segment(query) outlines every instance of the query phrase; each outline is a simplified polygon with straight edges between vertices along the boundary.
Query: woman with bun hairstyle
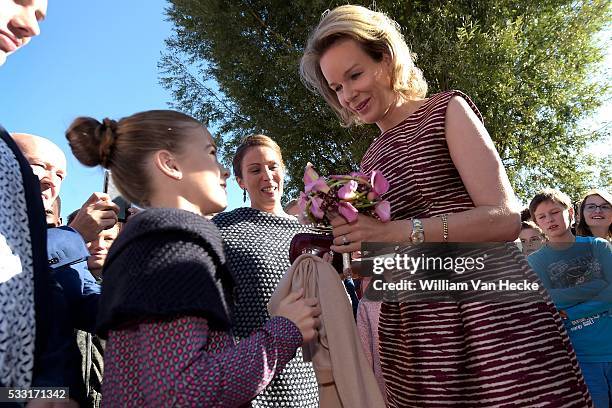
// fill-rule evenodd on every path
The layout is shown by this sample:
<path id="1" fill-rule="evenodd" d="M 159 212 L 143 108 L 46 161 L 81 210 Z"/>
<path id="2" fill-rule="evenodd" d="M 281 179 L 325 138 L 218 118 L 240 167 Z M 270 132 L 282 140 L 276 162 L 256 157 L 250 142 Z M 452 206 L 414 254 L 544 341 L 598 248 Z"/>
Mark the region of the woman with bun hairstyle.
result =
<path id="1" fill-rule="evenodd" d="M 226 266 L 221 240 L 216 227 L 204 216 L 224 210 L 227 204 L 226 189 L 227 170 L 218 163 L 215 143 L 207 129 L 194 119 L 180 112 L 159 110 L 138 113 L 117 121 L 105 119 L 101 122 L 87 117 L 77 118 L 66 132 L 73 153 L 82 164 L 89 166 L 99 165 L 110 170 L 117 188 L 126 199 L 146 209 L 132 218 L 110 249 L 103 271 L 103 282 L 98 319 L 98 331 L 107 341 L 102 405 L 107 407 L 130 406 L 168 407 L 173 406 L 233 407 L 247 405 L 293 357 L 300 346 L 315 336 L 320 311 L 316 299 L 303 299 L 299 292 L 285 298 L 270 320 L 235 346 L 232 335 L 233 278 Z"/>
<path id="2" fill-rule="evenodd" d="M 418 244 L 425 242 L 500 242 L 487 248 L 486 278 L 538 280 L 515 245 L 507 243 L 516 239 L 520 230 L 520 219 L 509 180 L 477 108 L 467 95 L 459 91 L 447 91 L 427 96 L 427 85 L 397 24 L 384 14 L 360 6 L 344 5 L 325 13 L 306 44 L 300 67 L 302 79 L 308 87 L 323 97 L 346 127 L 361 124 L 376 124 L 382 133 L 370 144 L 361 162 L 361 172 L 368 174 L 375 170 L 382 171 L 391 186 L 381 198 L 391 202 L 391 221 L 385 223 L 361 214 L 351 223 L 339 216 L 332 220 L 334 240 L 333 252 L 360 251 L 362 242 L 413 243 L 405 250 L 419 253 Z M 590 398 L 558 313 L 543 291 L 535 291 L 514 302 L 491 300 L 474 302 L 450 293 L 432 300 L 386 301 L 382 303 L 377 330 L 381 364 L 389 407 L 410 407 L 589 406 Z M 394 277 L 399 281 L 409 276 L 400 272 Z"/>
<path id="3" fill-rule="evenodd" d="M 612 243 L 612 195 L 605 190 L 597 189 L 592 189 L 584 197 L 580 205 L 580 220 L 576 229 L 576 234 L 580 236 L 588 236 L 599 237 Z"/>

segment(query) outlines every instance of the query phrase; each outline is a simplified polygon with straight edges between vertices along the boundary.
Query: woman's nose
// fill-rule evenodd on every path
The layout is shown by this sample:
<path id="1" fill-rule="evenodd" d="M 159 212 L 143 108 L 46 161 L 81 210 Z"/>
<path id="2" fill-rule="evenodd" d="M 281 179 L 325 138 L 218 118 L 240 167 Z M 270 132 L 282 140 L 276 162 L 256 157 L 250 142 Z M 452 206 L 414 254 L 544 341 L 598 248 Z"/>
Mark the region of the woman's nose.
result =
<path id="1" fill-rule="evenodd" d="M 222 178 L 226 179 L 229 178 L 230 174 L 229 169 L 223 166 L 221 166 L 221 174 Z"/>
<path id="2" fill-rule="evenodd" d="M 348 104 L 353 101 L 356 95 L 356 92 L 355 92 L 353 87 L 351 86 L 345 86 L 343 89 L 343 93 L 346 101 L 347 103 Z"/>

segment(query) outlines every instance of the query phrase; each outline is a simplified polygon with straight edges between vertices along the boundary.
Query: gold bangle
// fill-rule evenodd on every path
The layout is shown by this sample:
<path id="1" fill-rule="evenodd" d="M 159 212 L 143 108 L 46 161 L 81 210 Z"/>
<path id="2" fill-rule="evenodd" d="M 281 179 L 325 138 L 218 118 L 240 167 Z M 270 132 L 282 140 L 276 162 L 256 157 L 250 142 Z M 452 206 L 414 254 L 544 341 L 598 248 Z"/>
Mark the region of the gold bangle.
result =
<path id="1" fill-rule="evenodd" d="M 447 242 L 448 240 L 448 214 L 442 214 L 441 216 L 443 232 L 443 238 L 444 242 Z"/>

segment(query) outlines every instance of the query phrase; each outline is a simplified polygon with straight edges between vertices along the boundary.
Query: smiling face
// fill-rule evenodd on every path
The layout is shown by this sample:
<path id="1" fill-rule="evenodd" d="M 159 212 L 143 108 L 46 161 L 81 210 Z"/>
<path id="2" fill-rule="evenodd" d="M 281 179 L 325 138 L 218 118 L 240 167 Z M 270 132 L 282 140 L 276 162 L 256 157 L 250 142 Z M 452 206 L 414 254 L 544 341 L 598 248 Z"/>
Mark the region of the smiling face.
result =
<path id="1" fill-rule="evenodd" d="M 31 38 L 40 33 L 39 22 L 44 19 L 47 11 L 47 0 L 0 0 L 0 66 L 6 61 L 7 56 L 11 54 L 29 42 Z"/>
<path id="2" fill-rule="evenodd" d="M 275 151 L 269 147 L 265 146 L 253 146 L 247 150 L 242 160 L 241 167 L 242 177 L 236 177 L 240 187 L 247 190 L 251 203 L 251 207 L 265 212 L 276 213 L 282 212 L 281 199 L 283 191 L 283 187 L 284 169 L 282 168 L 281 159 Z"/>
<path id="3" fill-rule="evenodd" d="M 59 195 L 61 184 L 66 175 L 66 157 L 60 148 L 51 141 L 41 137 L 27 134 L 11 134 L 22 152 L 30 164 L 34 173 L 40 179 L 41 192 L 43 203 L 45 210 L 51 210 L 53 203 Z"/>
<path id="4" fill-rule="evenodd" d="M 391 87 L 391 64 L 390 57 L 385 53 L 381 61 L 377 61 L 367 54 L 355 40 L 347 39 L 336 42 L 320 58 L 320 68 L 330 88 L 334 91 L 341 106 L 355 114 L 363 123 L 376 123 L 383 132 L 390 127 L 388 113 L 398 97 Z"/>
<path id="5" fill-rule="evenodd" d="M 587 197 L 584 203 L 583 214 L 586 224 L 591 228 L 609 228 L 612 223 L 612 205 L 599 195 L 594 194 Z"/>
<path id="6" fill-rule="evenodd" d="M 534 213 L 535 222 L 542 230 L 544 234 L 548 237 L 551 242 L 562 241 L 566 240 L 569 236 L 573 236 L 570 229 L 572 214 L 573 216 L 573 208 L 566 208 L 562 205 L 552 200 L 547 200 L 542 202 L 535 208 Z"/>
<path id="7" fill-rule="evenodd" d="M 217 161 L 217 149 L 212 137 L 206 128 L 198 127 L 188 138 L 182 148 L 182 153 L 176 156 L 182 175 L 180 182 L 181 195 L 198 208 L 203 215 L 212 214 L 222 211 L 227 207 L 226 181 L 230 173 Z"/>

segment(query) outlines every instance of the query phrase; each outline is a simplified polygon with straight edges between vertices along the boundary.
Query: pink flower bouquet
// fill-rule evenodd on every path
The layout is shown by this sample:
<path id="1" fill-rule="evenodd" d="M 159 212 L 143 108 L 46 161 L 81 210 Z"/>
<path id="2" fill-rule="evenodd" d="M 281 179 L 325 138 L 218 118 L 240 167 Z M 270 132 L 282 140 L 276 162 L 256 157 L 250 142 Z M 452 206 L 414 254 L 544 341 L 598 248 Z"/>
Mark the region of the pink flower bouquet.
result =
<path id="1" fill-rule="evenodd" d="M 319 176 L 310 162 L 305 169 L 304 177 L 305 191 L 301 192 L 298 203 L 300 210 L 301 222 L 307 224 L 317 224 L 330 225 L 330 214 L 340 214 L 349 222 L 355 221 L 359 213 L 371 216 L 385 222 L 390 221 L 390 203 L 385 200 L 381 200 L 380 196 L 388 191 L 389 183 L 380 171 L 374 170 L 369 176 L 362 173 L 352 173 L 348 175 L 332 175 L 327 178 Z"/>

